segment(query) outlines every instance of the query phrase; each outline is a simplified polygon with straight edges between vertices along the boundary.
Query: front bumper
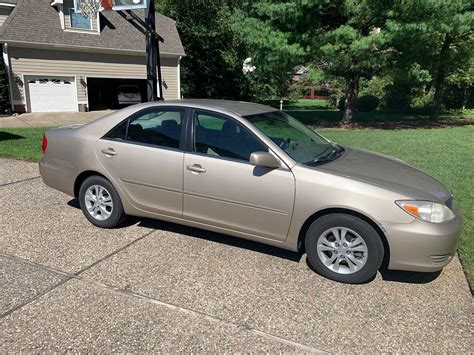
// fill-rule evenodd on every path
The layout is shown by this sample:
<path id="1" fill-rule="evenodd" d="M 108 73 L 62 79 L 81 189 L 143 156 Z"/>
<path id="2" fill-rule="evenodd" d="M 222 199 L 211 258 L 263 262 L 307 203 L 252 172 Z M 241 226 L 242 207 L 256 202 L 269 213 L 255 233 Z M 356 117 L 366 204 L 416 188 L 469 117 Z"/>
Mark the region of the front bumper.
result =
<path id="1" fill-rule="evenodd" d="M 423 272 L 432 272 L 440 270 L 451 261 L 455 253 L 457 245 L 463 226 L 462 217 L 458 214 L 454 219 L 448 222 L 438 224 L 426 222 L 416 219 L 413 222 L 406 224 L 383 222 L 381 223 L 386 235 L 390 250 L 390 254 L 389 269 L 414 271 Z"/>

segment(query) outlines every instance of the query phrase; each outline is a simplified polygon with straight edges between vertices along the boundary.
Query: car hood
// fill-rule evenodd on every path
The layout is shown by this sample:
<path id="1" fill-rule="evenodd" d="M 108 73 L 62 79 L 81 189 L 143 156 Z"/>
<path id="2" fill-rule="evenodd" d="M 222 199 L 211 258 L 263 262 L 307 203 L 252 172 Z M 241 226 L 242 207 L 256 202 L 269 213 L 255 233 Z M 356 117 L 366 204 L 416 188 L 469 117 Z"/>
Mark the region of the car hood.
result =
<path id="1" fill-rule="evenodd" d="M 334 161 L 326 164 L 315 167 L 319 170 L 344 176 L 392 190 L 396 191 L 415 199 L 426 199 L 444 203 L 450 198 L 451 194 L 449 190 L 438 181 L 432 177 L 400 160 L 381 154 L 360 150 L 350 148 L 346 148 L 346 152 L 340 157 Z"/>

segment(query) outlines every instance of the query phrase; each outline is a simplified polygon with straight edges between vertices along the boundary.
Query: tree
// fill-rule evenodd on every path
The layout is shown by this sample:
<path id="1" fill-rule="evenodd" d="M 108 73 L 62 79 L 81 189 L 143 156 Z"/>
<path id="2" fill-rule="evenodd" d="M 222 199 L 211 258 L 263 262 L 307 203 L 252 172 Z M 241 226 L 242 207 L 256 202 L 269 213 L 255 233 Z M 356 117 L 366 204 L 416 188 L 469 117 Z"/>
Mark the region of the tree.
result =
<path id="1" fill-rule="evenodd" d="M 309 62 L 325 63 L 324 70 L 327 75 L 344 78 L 346 85 L 346 99 L 342 123 L 348 125 L 352 124 L 355 118 L 357 100 L 361 78 L 369 78 L 384 66 L 391 53 L 390 46 L 390 34 L 385 25 L 390 7 L 388 1 L 368 0 L 338 0 L 332 1 L 324 0 L 278 1 L 262 0 L 252 6 L 248 6 L 246 14 L 250 18 L 247 22 L 254 50 L 267 56 L 272 53 L 276 56 L 272 64 L 281 61 L 288 67 L 293 59 L 305 60 Z M 269 63 L 264 64 L 269 67 Z"/>
<path id="2" fill-rule="evenodd" d="M 394 31 L 398 34 L 394 37 L 398 41 L 395 45 L 404 56 L 400 59 L 400 64 L 406 63 L 405 66 L 415 63 L 419 64 L 420 68 L 428 70 L 432 77 L 431 86 L 433 97 L 431 108 L 431 119 L 436 120 L 438 119 L 443 100 L 443 91 L 447 78 L 454 74 L 459 68 L 469 67 L 474 53 L 474 14 L 471 0 L 442 1 L 434 0 L 420 0 L 411 2 L 399 2 L 392 12 L 392 18 L 397 20 Z"/>
<path id="3" fill-rule="evenodd" d="M 242 56 L 239 52 L 241 45 L 239 37 L 235 33 L 231 25 L 233 20 L 232 14 L 239 2 L 230 0 L 162 0 L 156 3 L 158 11 L 174 19 L 187 55 L 182 60 L 182 81 L 183 92 L 186 97 L 213 98 L 239 98 L 244 80 L 242 70 Z"/>
<path id="4" fill-rule="evenodd" d="M 474 76 L 474 57 L 471 57 L 469 62 L 466 63 L 466 67 L 460 67 L 454 70 L 454 71 L 447 79 L 448 84 L 459 89 L 460 93 L 460 99 L 459 97 L 460 104 L 459 106 L 463 109 L 467 108 L 470 103 L 471 108 L 474 104 L 473 100 Z"/>
<path id="5" fill-rule="evenodd" d="M 255 67 L 254 71 L 246 75 L 247 85 L 247 91 L 255 101 L 259 101 L 264 99 L 285 97 L 291 83 L 291 75 L 294 67 L 303 60 L 305 52 L 299 41 L 295 37 L 291 22 L 286 21 L 290 15 L 295 18 L 298 7 L 295 2 L 258 1 L 246 3 L 235 11 L 234 15 L 233 30 L 238 33 L 243 46 L 243 60 L 247 57 L 252 58 L 252 62 Z"/>
<path id="6" fill-rule="evenodd" d="M 314 56 L 327 63 L 326 70 L 335 76 L 344 78 L 346 84 L 344 110 L 342 121 L 342 125 L 351 125 L 355 122 L 357 102 L 359 94 L 361 79 L 365 78 L 369 79 L 385 67 L 393 53 L 391 46 L 391 34 L 386 24 L 388 18 L 390 7 L 389 3 L 385 1 L 364 0 L 356 1 L 347 1 L 342 0 L 329 2 L 320 1 L 318 11 L 314 13 L 316 21 L 311 35 L 314 39 L 311 48 Z"/>

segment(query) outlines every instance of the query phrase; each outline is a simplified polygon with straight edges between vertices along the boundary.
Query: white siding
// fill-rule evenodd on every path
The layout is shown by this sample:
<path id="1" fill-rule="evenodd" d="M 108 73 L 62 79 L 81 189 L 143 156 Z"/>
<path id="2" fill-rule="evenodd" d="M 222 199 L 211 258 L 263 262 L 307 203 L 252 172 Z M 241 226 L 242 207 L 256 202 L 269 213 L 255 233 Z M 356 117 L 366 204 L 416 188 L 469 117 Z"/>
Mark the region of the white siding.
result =
<path id="1" fill-rule="evenodd" d="M 85 84 L 87 77 L 102 78 L 146 79 L 146 69 L 145 56 L 131 56 L 75 52 L 18 48 L 9 46 L 14 85 L 13 92 L 15 100 L 24 100 L 24 89 L 25 83 L 22 82 L 25 75 L 71 76 L 76 78 L 78 101 L 87 101 L 87 94 Z M 162 58 L 161 62 L 164 85 L 164 99 L 175 99 L 179 98 L 177 79 L 178 58 Z"/>

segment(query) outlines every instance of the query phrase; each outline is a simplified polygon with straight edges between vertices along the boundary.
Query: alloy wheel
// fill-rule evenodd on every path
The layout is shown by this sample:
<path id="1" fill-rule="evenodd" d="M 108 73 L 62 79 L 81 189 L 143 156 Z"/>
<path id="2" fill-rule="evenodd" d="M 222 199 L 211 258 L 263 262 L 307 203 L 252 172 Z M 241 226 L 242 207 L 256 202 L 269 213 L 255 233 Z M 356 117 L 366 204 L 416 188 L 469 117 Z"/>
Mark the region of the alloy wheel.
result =
<path id="1" fill-rule="evenodd" d="M 320 235 L 317 241 L 317 254 L 321 262 L 330 270 L 339 274 L 352 274 L 362 269 L 366 263 L 368 258 L 368 248 L 363 238 L 353 230 L 345 227 L 335 227 L 327 230 Z"/>
<path id="2" fill-rule="evenodd" d="M 91 185 L 87 190 L 85 194 L 84 200 L 86 208 L 89 214 L 95 219 L 99 221 L 104 221 L 108 219 L 112 214 L 113 208 L 113 204 L 112 197 L 108 190 L 102 186 L 98 185 Z"/>

